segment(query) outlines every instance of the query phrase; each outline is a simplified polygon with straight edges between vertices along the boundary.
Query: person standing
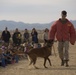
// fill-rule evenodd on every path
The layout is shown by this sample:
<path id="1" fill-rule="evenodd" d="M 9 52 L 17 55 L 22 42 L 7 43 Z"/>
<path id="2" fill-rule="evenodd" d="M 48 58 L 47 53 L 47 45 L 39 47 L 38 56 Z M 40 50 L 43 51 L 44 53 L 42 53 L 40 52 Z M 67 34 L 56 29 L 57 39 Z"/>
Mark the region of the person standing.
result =
<path id="1" fill-rule="evenodd" d="M 47 43 L 48 37 L 49 29 L 47 27 L 44 32 L 44 36 L 43 37 L 45 45 Z"/>
<path id="2" fill-rule="evenodd" d="M 61 66 L 64 66 L 65 63 L 67 68 L 69 65 L 68 63 L 69 59 L 69 51 L 68 53 L 69 49 L 69 41 L 73 46 L 75 43 L 75 38 L 76 40 L 75 35 L 75 29 L 72 23 L 66 18 L 67 14 L 67 13 L 64 9 L 61 13 L 61 18 L 58 19 L 52 26 L 49 31 L 49 40 L 54 40 L 55 38 L 55 34 L 58 41 L 58 48 L 59 56 L 61 60 Z"/>
<path id="3" fill-rule="evenodd" d="M 12 37 L 13 41 L 14 44 L 18 46 L 21 44 L 21 34 L 18 30 L 18 29 L 17 27 Z"/>
<path id="4" fill-rule="evenodd" d="M 34 48 L 38 47 L 38 34 L 35 28 L 33 28 L 31 33 L 32 39 L 32 44 Z"/>
<path id="5" fill-rule="evenodd" d="M 29 42 L 29 34 L 27 29 L 25 29 L 24 36 L 24 42 Z"/>
<path id="6" fill-rule="evenodd" d="M 38 43 L 38 34 L 35 28 L 33 28 L 31 33 L 32 39 L 32 43 L 35 44 L 33 43 Z"/>
<path id="7" fill-rule="evenodd" d="M 11 36 L 10 31 L 9 33 L 7 26 L 3 32 L 2 31 L 2 36 L 1 37 L 4 42 L 4 43 L 8 43 L 9 45 L 9 41 Z"/>

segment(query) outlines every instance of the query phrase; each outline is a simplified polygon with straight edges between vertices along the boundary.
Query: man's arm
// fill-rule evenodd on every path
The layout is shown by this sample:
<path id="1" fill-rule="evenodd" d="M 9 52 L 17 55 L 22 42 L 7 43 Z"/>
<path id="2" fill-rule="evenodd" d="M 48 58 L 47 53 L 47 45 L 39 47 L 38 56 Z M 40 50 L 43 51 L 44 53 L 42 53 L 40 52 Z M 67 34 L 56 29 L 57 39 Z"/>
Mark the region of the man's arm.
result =
<path id="1" fill-rule="evenodd" d="M 74 24 L 71 24 L 70 29 L 70 42 L 73 46 L 75 43 L 76 37 L 75 33 L 75 29 L 73 25 Z"/>

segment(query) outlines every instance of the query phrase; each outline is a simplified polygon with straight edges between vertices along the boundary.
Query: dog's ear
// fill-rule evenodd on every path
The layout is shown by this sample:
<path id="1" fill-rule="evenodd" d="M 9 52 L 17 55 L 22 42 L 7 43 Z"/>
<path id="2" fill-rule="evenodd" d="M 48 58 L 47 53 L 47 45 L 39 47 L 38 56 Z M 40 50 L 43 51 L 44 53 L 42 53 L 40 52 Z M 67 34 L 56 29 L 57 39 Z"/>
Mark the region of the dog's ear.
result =
<path id="1" fill-rule="evenodd" d="M 49 40 L 49 44 L 52 45 L 53 45 L 54 41 L 55 40 Z"/>
<path id="2" fill-rule="evenodd" d="M 53 40 L 48 40 L 48 43 L 53 43 L 55 41 Z"/>
<path id="3" fill-rule="evenodd" d="M 48 40 L 45 42 L 49 43 L 53 43 L 55 41 L 53 40 Z"/>
<path id="4" fill-rule="evenodd" d="M 49 40 L 46 40 L 46 43 L 49 43 Z"/>
<path id="5" fill-rule="evenodd" d="M 53 43 L 54 43 L 54 40 L 47 40 L 47 46 L 52 47 Z"/>

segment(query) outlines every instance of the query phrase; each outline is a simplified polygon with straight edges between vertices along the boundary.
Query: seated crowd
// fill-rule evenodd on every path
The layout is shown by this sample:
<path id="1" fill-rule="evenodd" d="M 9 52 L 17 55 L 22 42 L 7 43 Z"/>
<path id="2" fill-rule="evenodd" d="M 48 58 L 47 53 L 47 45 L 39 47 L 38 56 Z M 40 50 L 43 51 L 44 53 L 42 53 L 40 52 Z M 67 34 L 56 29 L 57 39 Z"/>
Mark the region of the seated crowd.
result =
<path id="1" fill-rule="evenodd" d="M 22 44 L 18 46 L 12 45 L 14 44 L 9 43 L 9 45 L 7 45 L 7 44 L 3 42 L 0 47 L 0 66 L 3 66 L 4 67 L 9 64 L 18 63 L 18 62 L 22 55 L 23 56 L 26 58 L 27 57 L 26 53 L 29 52 L 27 51 L 31 49 L 29 48 L 37 48 L 38 46 L 38 48 L 42 46 L 40 44 L 36 45 L 38 44 L 31 45 L 27 43 Z"/>
<path id="2" fill-rule="evenodd" d="M 29 34 L 27 30 L 28 29 L 25 29 L 24 38 L 23 44 L 21 41 L 21 36 L 22 36 L 20 32 L 19 32 L 17 28 L 15 32 L 12 36 L 12 38 L 13 42 L 10 42 L 9 40 L 11 36 L 10 32 L 7 30 L 7 26 L 4 31 L 3 30 L 2 35 L 0 41 L 0 66 L 6 67 L 9 63 L 10 64 L 18 63 L 20 58 L 22 57 L 26 58 L 27 56 L 27 54 L 25 53 L 29 52 L 27 51 L 31 49 L 29 48 L 40 48 L 41 46 L 41 45 L 38 41 L 38 37 L 37 36 L 38 34 L 36 30 L 35 29 L 34 27 L 32 31 L 32 33 L 31 31 L 32 41 L 30 44 L 29 38 Z M 45 37 L 44 40 L 46 40 Z"/>

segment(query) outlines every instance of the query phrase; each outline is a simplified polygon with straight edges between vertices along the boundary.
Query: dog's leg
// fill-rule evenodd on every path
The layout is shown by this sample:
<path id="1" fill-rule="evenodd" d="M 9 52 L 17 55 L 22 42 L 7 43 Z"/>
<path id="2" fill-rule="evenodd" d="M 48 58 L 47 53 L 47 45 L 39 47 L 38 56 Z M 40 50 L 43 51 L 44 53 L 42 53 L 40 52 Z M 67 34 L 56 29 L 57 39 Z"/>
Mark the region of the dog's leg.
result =
<path id="1" fill-rule="evenodd" d="M 32 68 L 31 64 L 33 63 L 32 59 L 29 64 L 28 69 L 31 69 Z"/>
<path id="2" fill-rule="evenodd" d="M 46 66 L 46 62 L 47 58 L 44 58 L 44 67 L 47 68 Z"/>
<path id="3" fill-rule="evenodd" d="M 29 64 L 28 69 L 31 69 L 31 65 L 33 62 L 33 61 L 28 55 Z"/>
<path id="4" fill-rule="evenodd" d="M 50 66 L 52 66 L 51 62 L 49 58 L 46 59 L 49 61 Z"/>
<path id="5" fill-rule="evenodd" d="M 34 62 L 31 60 L 29 64 L 30 65 Z"/>
<path id="6" fill-rule="evenodd" d="M 33 61 L 33 67 L 34 65 L 35 69 L 39 69 L 39 68 L 35 66 L 36 62 L 36 59 L 38 58 L 34 58 Z"/>

